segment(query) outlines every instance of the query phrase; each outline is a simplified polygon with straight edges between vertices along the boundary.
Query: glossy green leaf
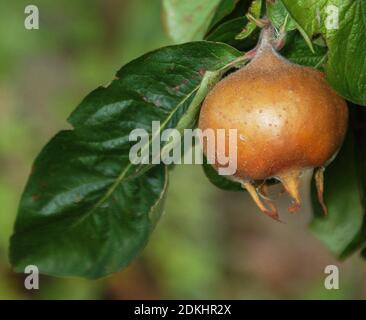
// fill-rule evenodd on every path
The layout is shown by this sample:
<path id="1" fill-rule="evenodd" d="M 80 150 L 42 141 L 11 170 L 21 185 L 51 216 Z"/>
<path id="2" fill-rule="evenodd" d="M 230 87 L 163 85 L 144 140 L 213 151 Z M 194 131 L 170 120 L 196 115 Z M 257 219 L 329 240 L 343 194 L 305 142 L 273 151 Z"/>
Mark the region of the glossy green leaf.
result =
<path id="1" fill-rule="evenodd" d="M 70 275 L 97 278 L 118 270 L 132 260 L 143 248 L 153 227 L 160 216 L 167 183 L 165 167 L 130 163 L 129 150 L 136 142 L 128 140 L 133 129 L 145 129 L 151 138 L 143 147 L 151 151 L 151 141 L 159 138 L 162 129 L 175 128 L 180 130 L 191 127 L 195 124 L 201 103 L 210 88 L 226 69 L 234 66 L 241 53 L 225 44 L 206 42 L 196 42 L 183 45 L 168 47 L 146 54 L 123 67 L 109 86 L 96 89 L 85 98 L 69 118 L 74 130 L 60 132 L 45 148 L 37 158 L 21 200 L 10 251 L 11 261 L 16 270 L 23 271 L 25 266 L 31 264 L 38 266 L 42 273 L 61 276 Z M 158 133 L 153 134 L 151 127 L 153 121 L 160 121 Z"/>
<path id="2" fill-rule="evenodd" d="M 222 73 L 225 66 L 241 56 L 240 52 L 224 44 L 205 42 L 195 42 L 164 48 L 145 55 L 123 67 L 116 75 L 117 79 L 112 82 L 108 88 L 99 88 L 87 96 L 69 118 L 69 122 L 77 129 L 79 133 L 95 144 L 96 148 L 101 149 L 117 148 L 121 153 L 128 154 L 132 145 L 128 141 L 131 130 L 143 128 L 151 133 L 151 122 L 159 120 L 161 125 L 159 131 L 169 128 L 175 128 L 182 129 L 191 127 L 195 124 L 200 105 L 214 81 L 217 81 Z M 135 166 L 134 171 L 143 170 L 140 166 Z M 158 139 L 154 135 L 150 140 Z"/>
<path id="3" fill-rule="evenodd" d="M 89 278 L 97 278 L 119 270 L 130 262 L 144 247 L 153 228 L 161 213 L 167 185 L 167 177 L 166 168 L 161 165 L 152 169 L 146 174 L 135 179 L 116 183 L 122 165 L 118 156 L 105 153 L 97 153 L 78 139 L 73 131 L 65 131 L 59 133 L 44 149 L 35 162 L 33 171 L 21 201 L 14 234 L 11 239 L 10 259 L 16 271 L 23 272 L 26 265 L 36 265 L 41 273 L 59 276 L 79 276 Z"/>
<path id="4" fill-rule="evenodd" d="M 366 61 L 364 52 L 366 52 L 366 2 L 362 0 L 302 0 L 298 1 L 286 0 L 282 0 L 291 16 L 310 38 L 315 34 L 320 33 L 324 36 L 329 49 L 328 61 L 326 68 L 327 79 L 333 87 L 337 91 L 348 100 L 361 105 L 366 105 L 366 70 Z"/>

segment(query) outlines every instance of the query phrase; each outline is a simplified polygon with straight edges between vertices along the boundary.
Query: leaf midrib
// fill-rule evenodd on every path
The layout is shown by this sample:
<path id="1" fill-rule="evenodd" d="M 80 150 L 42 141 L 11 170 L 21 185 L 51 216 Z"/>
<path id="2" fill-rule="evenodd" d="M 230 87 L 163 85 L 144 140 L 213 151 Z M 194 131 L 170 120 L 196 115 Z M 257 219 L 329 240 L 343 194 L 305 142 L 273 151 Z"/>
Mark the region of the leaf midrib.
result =
<path id="1" fill-rule="evenodd" d="M 122 183 L 132 165 L 131 161 L 120 174 L 110 188 L 108 188 L 105 194 L 86 214 L 82 216 L 77 220 L 73 226 L 74 227 L 80 223 L 89 216 L 96 210 L 106 201 L 107 201 L 114 192 L 118 186 Z M 161 130 L 164 129 L 169 122 L 175 114 L 186 101 L 197 91 L 198 91 L 202 83 L 202 79 L 201 82 L 188 94 L 186 96 L 172 111 L 160 126 L 158 132 L 148 140 L 150 141 L 142 147 L 142 150 L 145 150 L 146 148 L 150 148 L 152 141 L 156 138 L 158 134 L 160 135 Z"/>

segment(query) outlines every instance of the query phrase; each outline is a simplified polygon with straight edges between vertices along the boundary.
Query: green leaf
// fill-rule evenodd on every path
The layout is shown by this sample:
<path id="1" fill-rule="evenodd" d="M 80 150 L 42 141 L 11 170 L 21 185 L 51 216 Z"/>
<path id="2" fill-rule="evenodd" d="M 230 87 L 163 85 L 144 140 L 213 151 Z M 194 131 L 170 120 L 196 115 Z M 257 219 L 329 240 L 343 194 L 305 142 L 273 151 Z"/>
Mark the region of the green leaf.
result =
<path id="1" fill-rule="evenodd" d="M 329 49 L 329 58 L 326 70 L 328 80 L 336 90 L 342 94 L 346 99 L 355 103 L 366 106 L 366 61 L 365 57 L 366 47 L 366 1 L 355 0 L 346 4 L 342 4 L 342 8 L 340 12 L 340 27 L 338 31 L 333 33 L 329 33 L 327 37 Z"/>
<path id="2" fill-rule="evenodd" d="M 21 201 L 14 233 L 11 239 L 10 260 L 16 271 L 23 272 L 26 265 L 36 265 L 41 273 L 59 276 L 80 276 L 88 278 L 97 278 L 117 271 L 131 261 L 144 247 L 155 224 L 161 214 L 167 183 L 166 167 L 160 165 L 151 170 L 147 174 L 133 180 L 116 183 L 121 166 L 118 156 L 98 153 L 78 140 L 73 131 L 62 131 L 44 149 L 35 162 L 34 169 Z"/>
<path id="3" fill-rule="evenodd" d="M 248 21 L 248 22 L 245 27 L 236 37 L 237 40 L 241 40 L 246 38 L 250 36 L 254 31 L 257 27 L 256 23 L 253 21 Z M 259 19 L 261 15 L 262 7 L 262 0 L 254 0 L 250 6 L 248 14 L 254 18 Z"/>
<path id="4" fill-rule="evenodd" d="M 356 163 L 358 171 L 359 187 L 361 199 L 364 210 L 364 218 L 362 232 L 362 237 L 356 245 L 360 244 L 364 246 L 362 254 L 365 259 L 366 257 L 366 250 L 365 246 L 366 242 L 366 110 L 356 105 L 351 105 L 351 109 L 352 111 L 351 115 L 353 126 L 354 136 L 355 134 Z"/>
<path id="5" fill-rule="evenodd" d="M 259 36 L 259 32 L 253 32 L 250 36 L 245 39 L 241 40 L 236 39 L 237 34 L 240 33 L 244 26 L 248 23 L 248 19 L 245 17 L 240 17 L 225 22 L 217 27 L 217 28 L 207 35 L 205 39 L 209 41 L 213 41 L 222 42 L 241 50 L 245 51 L 253 48 L 256 44 Z"/>
<path id="6" fill-rule="evenodd" d="M 292 31 L 287 34 L 287 38 L 285 47 L 279 52 L 292 62 L 298 64 L 317 68 L 322 69 L 323 65 L 326 61 L 327 55 L 327 48 L 319 45 L 313 44 L 314 52 L 311 51 L 303 37 L 296 31 Z"/>
<path id="7" fill-rule="evenodd" d="M 328 61 L 326 68 L 327 79 L 333 87 L 337 91 L 348 100 L 361 105 L 366 105 L 366 61 L 364 53 L 366 50 L 366 2 L 362 0 L 302 0 L 298 1 L 286 0 L 282 1 L 292 16 L 310 38 L 315 34 L 320 33 L 324 36 L 329 49 Z M 331 11 L 336 7 L 339 11 L 338 22 L 338 26 L 331 24 L 331 18 L 337 16 Z"/>
<path id="8" fill-rule="evenodd" d="M 295 30 L 296 28 L 296 22 L 290 17 L 288 12 L 286 8 L 281 1 L 276 1 L 272 3 L 270 2 L 267 3 L 267 14 L 273 25 L 275 28 L 279 29 L 286 25 L 285 30 L 288 31 Z"/>
<path id="9" fill-rule="evenodd" d="M 313 184 L 312 193 L 312 197 L 315 216 L 310 227 L 315 234 L 331 251 L 335 255 L 340 258 L 344 258 L 353 252 L 366 240 L 362 238 L 363 223 L 365 212 L 365 203 L 363 198 L 365 190 L 366 184 L 365 180 L 361 181 L 360 169 L 360 165 L 364 166 L 364 162 L 360 162 L 360 155 L 365 161 L 365 156 L 366 144 L 360 145 L 359 136 L 356 136 L 352 125 L 343 146 L 336 158 L 327 168 L 325 172 L 325 202 L 330 212 L 325 216 L 317 200 L 315 187 Z M 366 138 L 364 130 L 362 140 Z"/>
<path id="10" fill-rule="evenodd" d="M 196 42 L 183 45 L 168 47 L 146 54 L 123 67 L 117 74 L 117 78 L 107 87 L 100 87 L 87 96 L 69 118 L 74 130 L 60 132 L 44 149 L 36 160 L 30 177 L 22 197 L 10 249 L 11 262 L 17 271 L 23 271 L 25 266 L 30 264 L 37 265 L 42 273 L 60 276 L 68 275 L 95 278 L 117 271 L 131 261 L 143 248 L 153 227 L 160 216 L 167 183 L 166 169 L 161 166 L 131 164 L 129 157 L 130 148 L 137 142 L 128 141 L 130 132 L 135 129 L 144 129 L 150 134 L 148 143 L 141 147 L 151 149 L 151 142 L 159 137 L 162 129 L 175 128 L 180 130 L 194 126 L 201 103 L 210 88 L 226 70 L 242 59 L 240 52 L 224 44 L 207 42 Z M 152 121 L 160 121 L 159 131 L 154 135 L 151 129 Z"/>
<path id="11" fill-rule="evenodd" d="M 339 0 L 334 1 L 324 0 L 300 0 L 295 2 L 290 0 L 280 0 L 286 8 L 290 14 L 293 19 L 301 26 L 306 34 L 310 37 L 315 33 L 321 30 L 325 30 L 325 26 L 324 26 L 322 21 L 324 21 L 326 17 L 325 8 L 328 4 L 332 4 L 337 5 Z"/>
<path id="12" fill-rule="evenodd" d="M 226 66 L 242 55 L 239 51 L 224 44 L 208 42 L 196 42 L 175 46 L 167 47 L 145 55 L 123 67 L 116 75 L 117 79 L 107 88 L 100 87 L 87 96 L 69 118 L 69 122 L 84 136 L 95 144 L 98 149 L 110 148 L 110 145 L 127 155 L 132 145 L 127 141 L 132 130 L 142 128 L 151 133 L 151 122 L 159 120 L 161 124 L 160 131 L 167 128 L 189 128 L 195 124 L 200 105 L 213 83 L 218 81 Z M 143 166 L 135 166 L 134 171 L 141 170 Z M 159 138 L 153 135 L 149 141 Z"/>
<path id="13" fill-rule="evenodd" d="M 181 43 L 194 40 L 201 40 L 209 27 L 211 22 L 215 15 L 217 9 L 221 2 L 221 0 L 162 0 L 163 15 L 166 29 L 169 35 L 175 43 Z"/>

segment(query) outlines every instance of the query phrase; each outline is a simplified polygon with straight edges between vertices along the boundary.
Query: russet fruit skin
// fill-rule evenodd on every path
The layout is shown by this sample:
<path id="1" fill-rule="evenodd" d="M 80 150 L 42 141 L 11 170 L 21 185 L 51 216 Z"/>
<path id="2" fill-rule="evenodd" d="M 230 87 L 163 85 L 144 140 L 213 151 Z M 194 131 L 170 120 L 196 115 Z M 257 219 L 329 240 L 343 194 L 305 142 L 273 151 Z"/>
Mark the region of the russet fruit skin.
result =
<path id="1" fill-rule="evenodd" d="M 336 152 L 340 148 L 347 126 L 347 107 L 345 101 L 334 92 L 327 84 L 322 73 L 313 69 L 292 64 L 270 53 L 267 53 L 246 67 L 230 75 L 217 84 L 207 97 L 203 105 L 198 126 L 203 130 L 207 128 L 220 129 L 238 129 L 238 168 L 237 177 L 246 180 L 261 180 L 278 175 L 292 168 L 311 168 L 323 166 Z"/>
<path id="2" fill-rule="evenodd" d="M 243 186 L 249 191 L 262 210 L 274 218 L 278 218 L 275 208 L 269 203 L 270 209 L 266 208 L 261 202 L 253 185 L 255 181 L 264 181 L 270 178 L 276 178 L 282 182 L 285 188 L 294 199 L 296 204 L 288 210 L 296 211 L 301 203 L 298 191 L 298 181 L 301 174 L 305 169 L 322 168 L 334 157 L 341 146 L 347 129 L 348 111 L 346 103 L 327 83 L 323 74 L 317 70 L 291 63 L 276 53 L 270 41 L 262 41 L 252 61 L 246 66 L 220 81 L 210 92 L 203 103 L 199 120 L 199 128 L 203 130 L 210 128 L 215 129 L 237 129 L 238 134 L 237 157 L 237 172 L 232 179 L 242 182 Z M 322 190 L 322 175 L 317 174 L 317 186 Z M 263 196 L 266 191 L 260 190 Z"/>

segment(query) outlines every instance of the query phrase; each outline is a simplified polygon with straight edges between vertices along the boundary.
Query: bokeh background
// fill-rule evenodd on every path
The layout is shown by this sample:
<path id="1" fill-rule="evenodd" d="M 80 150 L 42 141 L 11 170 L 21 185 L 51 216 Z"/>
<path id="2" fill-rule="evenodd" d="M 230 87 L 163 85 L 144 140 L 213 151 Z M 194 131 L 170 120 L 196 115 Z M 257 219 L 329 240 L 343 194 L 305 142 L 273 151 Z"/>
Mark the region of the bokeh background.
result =
<path id="1" fill-rule="evenodd" d="M 307 182 L 305 178 L 303 191 L 305 204 L 300 212 L 293 217 L 286 213 L 286 197 L 281 204 L 283 224 L 274 222 L 259 213 L 246 193 L 224 192 L 212 186 L 204 175 L 201 166 L 189 165 L 177 166 L 172 173 L 166 211 L 142 255 L 127 268 L 109 277 L 96 281 L 71 278 L 65 279 L 41 276 L 39 291 L 24 290 L 24 275 L 14 273 L 8 264 L 7 251 L 18 202 L 33 160 L 45 143 L 58 131 L 67 127 L 66 118 L 86 94 L 98 86 L 109 82 L 120 67 L 130 60 L 148 51 L 171 43 L 161 25 L 160 0 L 83 0 L 63 1 L 33 0 L 40 10 L 40 29 L 31 31 L 24 29 L 24 8 L 30 2 L 21 0 L 1 0 L 0 5 L 0 299 L 266 299 L 366 299 L 366 263 L 356 254 L 344 262 L 336 261 L 323 245 L 306 229 L 311 215 Z M 331 263 L 340 268 L 340 290 L 326 290 L 324 286 L 324 268 Z"/>

